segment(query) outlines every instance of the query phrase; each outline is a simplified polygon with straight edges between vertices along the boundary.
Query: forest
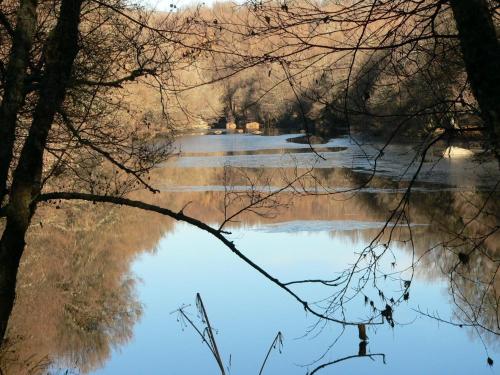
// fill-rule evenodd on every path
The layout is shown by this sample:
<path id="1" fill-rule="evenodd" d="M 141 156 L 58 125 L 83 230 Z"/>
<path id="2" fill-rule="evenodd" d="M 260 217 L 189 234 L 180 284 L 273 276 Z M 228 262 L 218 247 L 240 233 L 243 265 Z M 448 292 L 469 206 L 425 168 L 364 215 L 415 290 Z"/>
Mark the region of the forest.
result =
<path id="1" fill-rule="evenodd" d="M 123 0 L 0 0 L 0 374 L 113 373 L 157 373 L 165 364 L 138 356 L 133 363 L 155 363 L 157 367 L 123 371 L 113 367 L 119 351 L 142 337 L 137 330 L 152 320 L 139 280 L 155 273 L 137 271 L 148 256 L 160 258 L 187 245 L 185 262 L 175 269 L 177 258 L 169 258 L 159 276 L 183 271 L 178 278 L 201 278 L 189 295 L 154 294 L 165 301 L 165 321 L 173 309 L 184 328 L 201 336 L 185 352 L 205 347 L 213 370 L 169 364 L 171 373 L 249 373 L 252 365 L 264 373 L 325 373 L 361 357 L 385 364 L 391 354 L 368 350 L 368 335 L 376 337 L 424 319 L 429 330 L 436 324 L 464 331 L 481 357 L 480 371 L 491 371 L 497 351 L 500 329 L 498 196 L 500 179 L 500 3 L 495 0 L 250 0 L 239 2 L 138 4 Z M 206 294 L 218 301 L 224 292 L 211 283 L 241 266 L 241 279 L 221 280 L 229 295 L 237 288 L 236 306 L 244 294 L 258 306 L 286 300 L 270 309 L 292 321 L 298 312 L 308 322 L 297 336 L 315 337 L 333 328 L 335 338 L 314 347 L 317 352 L 292 371 L 278 366 L 273 350 L 282 344 L 281 328 L 263 361 L 261 357 L 277 328 L 269 323 L 269 340 L 239 368 L 217 344 L 224 333 L 212 327 Z M 256 311 L 242 323 L 217 311 L 233 309 L 230 297 L 212 309 L 228 332 L 232 324 L 255 327 L 250 336 L 275 318 L 259 318 Z M 198 243 L 205 235 L 208 253 L 213 246 L 233 259 L 220 261 L 221 269 L 196 271 L 199 261 L 213 268 L 219 255 L 208 256 Z M 444 316 L 422 286 L 426 281 L 446 295 Z M 343 337 L 358 336 L 355 354 L 344 352 Z M 310 254 L 297 255 L 305 248 L 285 252 L 303 240 L 311 244 Z M 177 344 L 168 340 L 164 349 L 175 360 Z M 201 327 L 186 310 L 198 310 Z M 451 372 L 451 367 L 435 368 L 430 373 Z M 368 361 L 351 369 L 369 371 Z M 389 373 L 401 373 L 403 368 L 389 367 Z M 196 294 L 196 306 L 185 305 Z"/>

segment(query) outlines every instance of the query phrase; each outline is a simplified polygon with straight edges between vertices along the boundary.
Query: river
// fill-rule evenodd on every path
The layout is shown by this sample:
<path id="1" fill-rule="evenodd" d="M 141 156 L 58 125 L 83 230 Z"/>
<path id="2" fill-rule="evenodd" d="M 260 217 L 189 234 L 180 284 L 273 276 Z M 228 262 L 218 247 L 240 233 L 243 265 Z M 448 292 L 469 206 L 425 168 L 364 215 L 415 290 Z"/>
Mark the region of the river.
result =
<path id="1" fill-rule="evenodd" d="M 153 196 L 138 191 L 134 196 L 189 215 L 216 226 L 229 218 L 224 228 L 242 253 L 282 283 L 304 280 L 322 281 L 287 285 L 315 311 L 348 324 L 319 319 L 289 294 L 225 247 L 219 240 L 197 228 L 142 211 L 101 205 L 61 203 L 61 215 L 46 217 L 42 211 L 29 236 L 27 254 L 22 265 L 16 306 L 11 321 L 13 336 L 11 352 L 4 359 L 15 374 L 28 367 L 32 373 L 147 374 L 217 374 L 222 373 L 210 349 L 189 321 L 203 333 L 207 323 L 201 318 L 197 294 L 201 297 L 226 374 L 258 374 L 271 346 L 263 374 L 305 374 L 319 368 L 316 373 L 453 374 L 497 374 L 497 358 L 500 362 L 498 291 L 498 195 L 494 190 L 500 177 L 495 162 L 470 159 L 441 159 L 435 149 L 426 159 L 399 220 L 390 216 L 403 197 L 419 163 L 411 165 L 416 148 L 402 145 L 392 147 L 374 163 L 380 144 L 357 145 L 347 138 L 334 139 L 312 152 L 308 146 L 286 141 L 294 135 L 267 136 L 224 134 L 180 137 L 173 156 L 150 176 L 162 192 Z M 360 322 L 366 323 L 367 340 L 359 338 Z M 270 346 L 280 331 L 280 345 Z M 350 276 L 345 294 L 339 293 Z M 488 357 L 496 362 L 491 368 L 487 363 Z M 250 203 L 250 208 L 230 218 Z"/>

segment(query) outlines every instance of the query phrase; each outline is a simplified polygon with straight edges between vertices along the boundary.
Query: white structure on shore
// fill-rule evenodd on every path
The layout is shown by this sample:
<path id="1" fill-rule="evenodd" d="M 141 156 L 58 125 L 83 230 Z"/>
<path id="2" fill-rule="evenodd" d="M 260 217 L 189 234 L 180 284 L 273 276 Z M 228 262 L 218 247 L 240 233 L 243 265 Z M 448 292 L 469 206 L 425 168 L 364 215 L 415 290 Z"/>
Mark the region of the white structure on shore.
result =
<path id="1" fill-rule="evenodd" d="M 444 150 L 443 155 L 444 158 L 466 158 L 471 157 L 475 154 L 471 150 L 459 147 L 454 146 L 450 146 Z"/>

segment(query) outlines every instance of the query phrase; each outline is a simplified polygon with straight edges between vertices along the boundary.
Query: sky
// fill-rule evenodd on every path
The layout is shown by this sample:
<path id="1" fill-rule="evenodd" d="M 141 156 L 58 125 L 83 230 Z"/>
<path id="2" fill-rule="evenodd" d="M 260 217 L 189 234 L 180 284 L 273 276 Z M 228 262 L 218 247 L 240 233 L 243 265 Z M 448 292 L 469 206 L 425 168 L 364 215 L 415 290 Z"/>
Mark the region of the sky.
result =
<path id="1" fill-rule="evenodd" d="M 139 2 L 151 8 L 156 9 L 160 11 L 168 11 L 172 9 L 171 5 L 175 5 L 178 8 L 187 6 L 192 5 L 196 5 L 201 4 L 209 6 L 213 4 L 217 0 L 143 0 Z"/>

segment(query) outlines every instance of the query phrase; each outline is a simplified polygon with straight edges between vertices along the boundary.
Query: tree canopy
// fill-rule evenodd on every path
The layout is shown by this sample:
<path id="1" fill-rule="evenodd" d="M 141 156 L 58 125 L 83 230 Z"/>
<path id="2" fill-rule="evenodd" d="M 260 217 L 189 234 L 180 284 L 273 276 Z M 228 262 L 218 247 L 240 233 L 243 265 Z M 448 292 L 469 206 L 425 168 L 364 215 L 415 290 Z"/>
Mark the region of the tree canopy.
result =
<path id="1" fill-rule="evenodd" d="M 498 2 L 483 0 L 427 0 L 413 1 L 351 0 L 330 2 L 300 1 L 252 1 L 241 4 L 215 4 L 212 8 L 194 7 L 161 13 L 120 0 L 4 0 L 0 5 L 0 212 L 3 219 L 0 246 L 0 337 L 4 337 L 15 299 L 16 282 L 27 233 L 36 210 L 47 202 L 79 200 L 129 206 L 153 212 L 192 224 L 219 239 L 229 250 L 291 296 L 309 313 L 337 323 L 356 325 L 361 322 L 331 316 L 310 305 L 286 283 L 273 276 L 242 253 L 226 235 L 226 224 L 246 210 L 265 209 L 277 193 L 255 194 L 241 209 L 226 217 L 217 229 L 183 212 L 132 198 L 129 193 L 143 189 L 154 195 L 159 189 L 151 182 L 149 173 L 170 155 L 172 139 L 180 124 L 197 118 L 206 122 L 257 121 L 278 127 L 287 124 L 303 128 L 307 137 L 313 134 L 329 135 L 344 131 L 356 142 L 366 133 L 382 136 L 386 144 L 375 159 L 382 158 L 385 148 L 399 136 L 415 136 L 420 147 L 415 157 L 416 164 L 423 162 L 430 147 L 437 142 L 459 137 L 476 140 L 500 162 L 500 84 L 498 28 Z M 388 221 L 405 218 L 413 179 Z M 290 177 L 284 184 L 283 190 L 312 175 L 308 172 Z M 382 310 L 375 325 L 391 319 L 390 310 Z M 200 100 L 207 104 L 197 111 Z M 367 185 L 364 180 L 352 189 Z"/>

